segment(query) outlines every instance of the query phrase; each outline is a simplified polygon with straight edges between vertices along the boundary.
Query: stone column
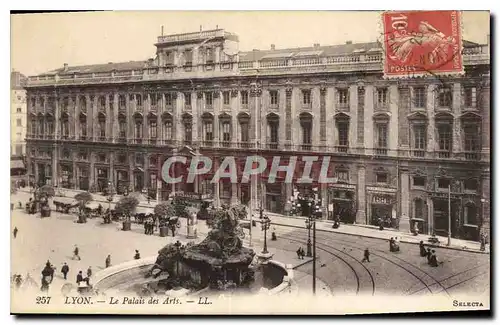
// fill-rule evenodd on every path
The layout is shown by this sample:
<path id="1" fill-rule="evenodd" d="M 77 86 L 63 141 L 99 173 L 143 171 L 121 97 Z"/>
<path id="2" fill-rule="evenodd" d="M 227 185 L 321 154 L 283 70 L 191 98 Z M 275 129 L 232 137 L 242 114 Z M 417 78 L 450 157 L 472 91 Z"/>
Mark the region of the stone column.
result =
<path id="1" fill-rule="evenodd" d="M 182 133 L 181 130 L 183 130 L 182 125 L 182 100 L 181 96 L 178 96 L 178 92 L 174 91 L 172 94 L 172 99 L 174 114 L 173 113 L 174 118 L 173 123 L 174 127 L 173 131 L 175 132 L 176 136 L 176 140 L 180 142 L 184 138 Z M 193 141 L 197 140 L 193 136 Z M 193 115 L 193 123 L 194 121 L 195 117 Z"/>
<path id="2" fill-rule="evenodd" d="M 367 84 L 365 87 L 365 103 L 364 126 L 364 147 L 370 149 L 374 147 L 374 124 L 373 120 L 374 108 L 374 86 Z M 371 150 L 368 152 L 372 152 Z"/>
<path id="3" fill-rule="evenodd" d="M 74 139 L 78 139 L 80 135 L 80 106 L 79 97 L 81 96 L 76 95 L 75 97 L 75 101 L 74 105 L 75 109 L 73 120 L 73 128 L 74 132 L 73 133 Z"/>
<path id="4" fill-rule="evenodd" d="M 435 127 L 434 109 L 436 85 L 434 84 L 429 84 L 427 88 L 427 105 L 426 105 L 428 121 L 427 130 L 427 152 L 432 152 L 437 149 L 436 145 L 435 134 L 436 134 Z"/>
<path id="5" fill-rule="evenodd" d="M 286 92 L 285 88 L 283 88 L 278 91 L 279 117 L 280 115 L 279 124 L 279 132 L 278 137 L 280 146 L 284 145 L 286 142 Z"/>
<path id="6" fill-rule="evenodd" d="M 321 125 L 320 121 L 321 115 L 320 100 L 321 102 L 320 95 L 320 87 L 314 87 L 311 91 L 311 100 L 313 117 L 311 133 L 311 140 L 313 148 L 320 145 L 320 131 Z"/>
<path id="7" fill-rule="evenodd" d="M 460 117 L 461 103 L 461 87 L 460 83 L 454 83 L 452 89 L 452 112 L 454 116 L 453 123 L 453 132 L 452 139 L 453 143 L 452 144 L 453 152 L 462 152 L 461 129 L 461 121 Z"/>
<path id="8" fill-rule="evenodd" d="M 201 137 L 199 136 L 198 127 L 199 129 L 200 116 L 201 116 L 199 107 L 198 103 L 197 94 L 196 92 L 192 92 L 191 94 L 190 92 L 191 100 L 191 109 L 193 118 L 192 127 L 192 137 L 194 141 L 199 141 Z"/>
<path id="9" fill-rule="evenodd" d="M 148 188 L 152 185 L 150 184 L 149 183 L 150 176 L 149 173 L 149 159 L 150 155 L 146 154 L 144 154 L 143 177 L 143 188 Z"/>
<path id="10" fill-rule="evenodd" d="M 433 206 L 433 201 L 429 196 L 427 199 L 427 205 L 428 211 L 427 215 L 428 227 L 428 234 L 431 235 L 432 235 L 434 229 L 434 225 Z"/>
<path id="11" fill-rule="evenodd" d="M 129 186 L 128 186 L 130 191 L 131 189 L 133 192 L 134 186 L 134 170 L 135 158 L 135 154 L 133 153 L 129 153 Z"/>
<path id="12" fill-rule="evenodd" d="M 357 165 L 358 169 L 357 190 L 357 196 L 358 206 L 356 218 L 356 223 L 361 224 L 366 224 L 366 208 L 367 204 L 366 199 L 366 179 L 365 181 L 366 175 L 366 169 L 364 165 Z"/>
<path id="13" fill-rule="evenodd" d="M 218 147 L 219 146 L 220 134 L 220 127 L 219 114 L 222 112 L 223 108 L 222 106 L 223 102 L 221 92 L 220 90 L 217 90 L 213 92 L 213 109 L 214 113 L 213 128 L 213 138 L 214 146 Z"/>
<path id="14" fill-rule="evenodd" d="M 94 186 L 95 182 L 95 156 L 93 152 L 91 150 L 89 155 L 90 161 L 90 165 L 89 163 L 90 172 L 89 189 Z"/>
<path id="15" fill-rule="evenodd" d="M 171 187 L 172 196 L 174 196 L 176 191 L 176 184 L 172 182 Z M 172 156 L 177 156 L 178 150 L 179 149 L 175 148 L 172 151 Z M 176 178 L 178 176 L 176 175 L 172 175 L 171 174 L 172 178 Z"/>
<path id="16" fill-rule="evenodd" d="M 490 179 L 491 175 L 489 167 L 485 167 L 481 175 L 481 190 L 482 194 L 481 197 L 484 202 L 482 202 L 483 206 L 481 207 L 482 211 L 480 213 L 482 214 L 483 222 L 482 227 L 482 231 L 487 235 L 487 237 L 491 243 L 491 235 L 490 231 L 491 227 L 491 206 L 492 198 L 490 192 Z"/>
<path id="17" fill-rule="evenodd" d="M 89 137 L 91 140 L 93 137 L 92 128 L 94 120 L 93 119 L 93 110 L 90 99 L 90 95 L 88 94 L 85 95 L 86 101 L 86 123 L 87 133 L 87 137 L 86 141 L 88 141 Z"/>
<path id="18" fill-rule="evenodd" d="M 134 126 L 135 122 L 133 116 L 135 108 L 134 102 L 130 100 L 130 95 L 132 94 L 126 94 L 126 103 L 128 114 L 126 115 L 127 119 L 128 130 L 127 131 L 127 140 L 129 139 L 133 139 L 134 137 Z"/>
<path id="19" fill-rule="evenodd" d="M 409 173 L 407 167 L 400 167 L 400 196 L 401 212 L 399 224 L 399 230 L 402 232 L 410 232 L 409 211 L 410 207 L 409 184 Z"/>
<path id="20" fill-rule="evenodd" d="M 37 161 L 33 161 L 35 168 L 35 184 L 36 186 L 39 182 L 39 165 Z"/>
<path id="21" fill-rule="evenodd" d="M 73 187 L 76 191 L 78 184 L 78 179 L 77 175 L 78 169 L 76 161 L 76 153 L 74 152 L 72 152 L 73 160 L 73 171 L 72 175 L 73 179 Z"/>
<path id="22" fill-rule="evenodd" d="M 260 135 L 262 130 L 260 130 L 260 125 L 259 121 L 261 121 L 261 100 L 262 90 L 261 86 L 258 84 L 251 87 L 250 93 L 250 110 L 253 110 L 251 117 L 253 140 L 260 139 Z"/>
<path id="23" fill-rule="evenodd" d="M 295 151 L 297 147 L 301 143 L 300 138 L 300 126 L 299 113 L 301 106 L 302 101 L 300 89 L 292 88 L 291 107 L 291 114 L 292 126 L 291 130 L 292 134 L 292 147 Z"/>
<path id="24" fill-rule="evenodd" d="M 54 106 L 55 104 L 54 111 L 54 121 L 55 125 L 54 128 L 55 133 L 54 135 L 54 139 L 60 139 L 60 125 L 61 121 L 60 116 L 61 118 L 60 109 L 59 100 L 60 102 L 59 96 L 55 95 L 54 100 Z"/>
<path id="25" fill-rule="evenodd" d="M 327 115 L 326 116 L 326 144 L 329 150 L 333 151 L 333 147 L 335 146 L 336 141 L 335 136 L 336 138 L 335 108 L 336 104 L 335 97 L 335 88 L 331 87 L 326 88 L 325 102 Z"/>
<path id="26" fill-rule="evenodd" d="M 114 166 L 115 154 L 117 153 L 113 152 L 109 152 L 109 171 L 108 180 L 111 181 L 112 185 L 112 186 L 116 188 L 115 177 L 114 178 L 115 172 Z"/>
<path id="27" fill-rule="evenodd" d="M 398 85 L 389 85 L 389 107 L 391 115 L 390 122 L 389 120 L 388 136 L 389 156 L 397 156 L 397 152 L 399 140 L 398 138 L 399 134 L 398 129 L 398 110 L 399 100 Z"/>
<path id="28" fill-rule="evenodd" d="M 491 136 L 490 129 L 490 76 L 489 72 L 483 76 L 481 90 L 479 94 L 480 98 L 479 103 L 479 108 L 481 112 L 482 117 L 481 134 L 481 146 L 482 144 L 481 152 L 482 160 L 490 161 L 490 140 Z"/>
<path id="29" fill-rule="evenodd" d="M 349 105 L 350 117 L 349 132 L 349 148 L 351 151 L 358 147 L 357 144 L 357 122 L 358 104 L 358 100 L 357 85 L 350 85 L 349 88 Z M 358 151 L 353 151 L 356 152 Z"/>
<path id="30" fill-rule="evenodd" d="M 320 183 L 321 197 L 322 218 L 323 220 L 327 220 L 328 218 L 327 210 L 328 206 L 328 184 L 324 183 Z"/>
<path id="31" fill-rule="evenodd" d="M 115 93 L 114 96 L 114 108 L 112 112 L 112 118 L 111 125 L 112 131 L 111 135 L 112 139 L 112 142 L 116 142 L 118 137 L 119 129 L 118 113 L 119 111 L 119 94 Z M 114 180 L 113 178 L 113 182 L 114 184 Z"/>
<path id="32" fill-rule="evenodd" d="M 52 186 L 57 187 L 59 184 L 59 175 L 58 170 L 59 170 L 58 166 L 59 166 L 58 162 L 59 160 L 58 156 L 59 156 L 57 144 L 53 144 L 52 147 Z"/>
<path id="33" fill-rule="evenodd" d="M 149 143 L 149 125 L 148 114 L 150 110 L 150 93 L 146 93 L 142 96 L 144 97 L 143 108 L 143 134 L 142 139 L 143 137 L 143 143 Z"/>
<path id="34" fill-rule="evenodd" d="M 232 183 L 231 186 L 232 186 L 231 191 L 231 205 L 235 205 L 239 203 L 238 192 L 238 184 L 236 183 Z"/>
<path id="35" fill-rule="evenodd" d="M 220 205 L 220 181 L 219 181 L 215 183 L 214 184 L 214 203 L 216 207 L 219 207 Z M 217 157 L 213 157 L 213 160 L 214 170 L 218 170 L 219 166 L 220 163 L 218 158 Z"/>

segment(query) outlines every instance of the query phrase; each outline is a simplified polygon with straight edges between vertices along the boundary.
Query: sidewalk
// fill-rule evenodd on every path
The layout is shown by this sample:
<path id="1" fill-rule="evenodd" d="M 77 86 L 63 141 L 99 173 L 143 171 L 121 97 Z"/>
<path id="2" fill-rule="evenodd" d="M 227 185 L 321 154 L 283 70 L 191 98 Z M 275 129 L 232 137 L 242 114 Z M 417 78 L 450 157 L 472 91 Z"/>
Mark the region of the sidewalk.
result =
<path id="1" fill-rule="evenodd" d="M 392 237 L 398 237 L 400 241 L 406 243 L 417 244 L 422 241 L 428 246 L 479 253 L 489 254 L 490 249 L 490 245 L 487 245 L 485 253 L 480 251 L 480 243 L 471 241 L 453 238 L 451 240 L 451 246 L 447 246 L 447 237 L 436 236 L 439 240 L 440 244 L 432 244 L 428 242 L 429 235 L 420 234 L 416 236 L 410 233 L 404 233 L 394 229 L 385 229 L 381 231 L 377 227 L 368 225 L 356 225 L 342 224 L 338 229 L 332 229 L 332 221 L 323 221 L 317 220 L 316 225 L 317 231 L 346 234 L 370 238 L 384 239 L 388 240 Z M 269 212 L 265 212 L 271 219 L 272 225 L 297 228 L 305 228 L 305 217 L 290 217 L 279 214 Z M 156 200 L 151 200 L 149 205 L 147 201 L 140 201 L 139 207 L 152 209 L 157 205 Z M 108 204 L 107 197 L 97 194 L 93 194 L 94 201 Z M 73 197 L 81 191 L 75 190 L 64 189 L 65 197 Z M 118 202 L 122 195 L 114 195 L 112 203 Z M 20 189 L 21 192 L 29 192 L 29 188 Z M 260 220 L 256 219 L 257 223 Z"/>
<path id="2" fill-rule="evenodd" d="M 365 225 L 357 225 L 341 224 L 339 228 L 335 229 L 332 228 L 332 222 L 328 221 L 316 221 L 316 227 L 317 231 L 326 232 L 346 234 L 370 238 L 384 239 L 388 240 L 392 237 L 398 237 L 400 241 L 406 243 L 417 244 L 422 241 L 428 246 L 457 250 L 488 254 L 489 252 L 489 246 L 488 244 L 485 252 L 480 252 L 480 242 L 471 241 L 453 238 L 451 240 L 451 246 L 446 246 L 448 237 L 436 236 L 439 240 L 440 244 L 431 244 L 427 241 L 430 235 L 420 234 L 416 236 L 410 233 L 405 233 L 392 229 L 377 230 L 378 228 Z M 305 217 L 288 217 L 278 214 L 267 212 L 266 213 L 271 219 L 272 225 L 300 228 L 305 228 Z"/>

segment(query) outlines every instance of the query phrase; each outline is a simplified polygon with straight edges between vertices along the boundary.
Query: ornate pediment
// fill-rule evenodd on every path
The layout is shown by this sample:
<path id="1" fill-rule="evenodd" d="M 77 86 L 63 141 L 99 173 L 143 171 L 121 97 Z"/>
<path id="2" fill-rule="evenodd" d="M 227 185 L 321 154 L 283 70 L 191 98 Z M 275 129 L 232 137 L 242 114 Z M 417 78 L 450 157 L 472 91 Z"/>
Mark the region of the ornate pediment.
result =
<path id="1" fill-rule="evenodd" d="M 427 115 L 425 113 L 421 112 L 416 112 L 412 113 L 407 116 L 408 120 L 423 120 L 427 121 L 428 119 Z"/>

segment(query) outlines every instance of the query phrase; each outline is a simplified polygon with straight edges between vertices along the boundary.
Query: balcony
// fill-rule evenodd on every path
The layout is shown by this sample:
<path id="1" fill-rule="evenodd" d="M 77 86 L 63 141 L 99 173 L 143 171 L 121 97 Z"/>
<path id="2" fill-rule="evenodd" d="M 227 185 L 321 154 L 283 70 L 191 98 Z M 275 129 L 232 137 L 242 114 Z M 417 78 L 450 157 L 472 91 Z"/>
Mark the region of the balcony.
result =
<path id="1" fill-rule="evenodd" d="M 349 111 L 350 108 L 349 105 L 348 101 L 347 103 L 339 103 L 337 102 L 335 107 L 337 110 L 344 111 Z"/>
<path id="2" fill-rule="evenodd" d="M 222 141 L 221 143 L 222 147 L 228 148 L 232 146 L 232 143 L 229 141 Z"/>
<path id="3" fill-rule="evenodd" d="M 466 160 L 479 160 L 481 159 L 481 155 L 480 152 L 474 151 L 470 151 L 468 152 L 464 152 L 464 156 Z"/>
<path id="4" fill-rule="evenodd" d="M 133 143 L 136 144 L 141 144 L 143 143 L 143 139 L 141 138 L 135 138 L 134 140 L 133 138 Z"/>
<path id="5" fill-rule="evenodd" d="M 448 150 L 438 150 L 437 153 L 438 158 L 443 159 L 447 159 L 451 158 L 451 152 Z"/>
<path id="6" fill-rule="evenodd" d="M 236 146 L 241 149 L 246 149 L 253 148 L 255 147 L 255 143 L 249 142 L 239 142 L 235 144 L 237 145 Z"/>
<path id="7" fill-rule="evenodd" d="M 419 149 L 412 149 L 411 152 L 411 156 L 413 157 L 417 157 L 421 158 L 425 157 L 425 150 Z"/>
<path id="8" fill-rule="evenodd" d="M 266 144 L 266 149 L 277 150 L 279 145 L 277 142 L 271 142 Z"/>
<path id="9" fill-rule="evenodd" d="M 335 146 L 335 152 L 340 153 L 347 153 L 348 151 L 348 146 L 346 145 L 338 145 L 340 146 Z"/>
<path id="10" fill-rule="evenodd" d="M 149 145 L 156 145 L 158 142 L 159 141 L 155 138 L 150 138 L 148 141 Z"/>
<path id="11" fill-rule="evenodd" d="M 312 145 L 310 144 L 302 144 L 300 147 L 301 150 L 307 151 L 311 151 L 312 147 Z"/>
<path id="12" fill-rule="evenodd" d="M 388 152 L 388 149 L 386 148 L 375 148 L 375 155 L 380 156 L 387 156 Z"/>
<path id="13" fill-rule="evenodd" d="M 127 143 L 127 138 L 124 136 L 119 136 L 118 139 L 118 141 L 116 142 L 121 143 Z"/>
<path id="14" fill-rule="evenodd" d="M 203 142 L 203 146 L 206 147 L 213 147 L 214 145 L 214 141 L 210 140 L 204 140 Z"/>

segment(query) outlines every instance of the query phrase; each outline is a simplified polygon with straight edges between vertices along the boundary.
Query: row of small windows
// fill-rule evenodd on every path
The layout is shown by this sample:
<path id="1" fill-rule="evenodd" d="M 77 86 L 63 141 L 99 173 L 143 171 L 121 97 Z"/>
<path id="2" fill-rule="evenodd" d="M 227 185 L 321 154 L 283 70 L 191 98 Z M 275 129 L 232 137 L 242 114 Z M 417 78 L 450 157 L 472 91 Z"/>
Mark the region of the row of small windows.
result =
<path id="1" fill-rule="evenodd" d="M 427 87 L 412 87 L 411 92 L 411 101 L 414 108 L 425 108 L 427 105 Z M 453 100 L 453 92 L 451 87 L 439 87 L 437 90 L 437 103 L 438 107 L 451 107 Z M 477 107 L 477 89 L 473 86 L 467 86 L 463 88 L 463 103 L 465 107 L 473 108 Z M 159 93 L 153 93 L 148 96 L 151 106 L 155 106 L 163 100 L 166 106 L 173 106 L 174 96 L 170 93 L 163 94 Z M 389 91 L 387 87 L 377 87 L 375 93 L 375 107 L 387 107 L 389 100 Z M 350 97 L 348 88 L 336 88 L 336 103 L 340 108 L 349 106 L 349 99 Z M 312 104 L 312 93 L 310 89 L 303 89 L 301 92 L 301 105 L 308 106 Z M 269 104 L 274 107 L 279 105 L 279 90 L 269 90 Z M 135 102 L 136 107 L 142 107 L 145 96 L 138 94 L 129 94 L 129 102 Z M 205 104 L 209 106 L 213 105 L 214 96 L 213 92 L 204 92 Z M 230 91 L 222 91 L 222 97 L 223 105 L 230 105 Z M 240 91 L 240 100 L 242 105 L 248 105 L 248 91 Z M 126 107 L 126 95 L 118 95 L 118 105 L 121 109 Z M 102 109 L 106 106 L 106 96 L 98 96 L 98 107 Z M 187 107 L 191 105 L 191 93 L 184 93 L 184 103 Z M 87 104 L 87 97 L 81 96 L 78 101 L 80 107 L 85 107 Z M 63 107 L 69 107 L 69 98 L 65 97 L 63 100 Z M 109 95 L 109 103 L 113 106 L 114 99 L 114 95 Z M 93 106 L 94 96 L 90 95 L 90 104 Z M 40 105 L 44 107 L 44 98 L 40 98 Z M 36 104 L 32 98 L 31 105 L 34 108 Z"/>

